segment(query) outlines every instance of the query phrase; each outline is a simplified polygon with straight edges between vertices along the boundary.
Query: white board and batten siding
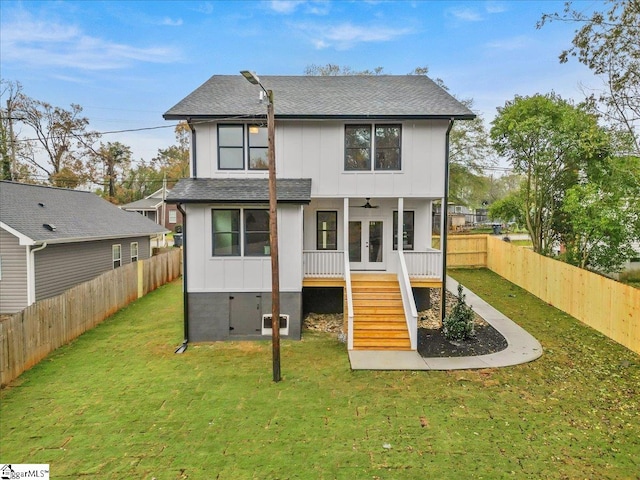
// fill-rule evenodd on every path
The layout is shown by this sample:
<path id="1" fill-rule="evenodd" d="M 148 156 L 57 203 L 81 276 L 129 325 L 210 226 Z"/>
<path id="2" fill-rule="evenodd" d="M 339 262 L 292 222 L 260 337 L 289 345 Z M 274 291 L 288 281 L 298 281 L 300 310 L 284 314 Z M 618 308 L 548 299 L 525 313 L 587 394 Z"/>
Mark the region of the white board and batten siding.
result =
<path id="1" fill-rule="evenodd" d="M 213 208 L 241 208 L 237 205 L 214 205 L 186 204 L 187 213 L 188 271 L 188 289 L 189 293 L 202 292 L 265 292 L 271 290 L 271 263 L 270 256 L 256 257 L 244 256 L 221 256 L 217 257 L 212 255 L 212 233 L 211 212 Z M 280 290 L 284 292 L 300 292 L 302 288 L 302 244 L 303 214 L 301 205 L 279 205 L 278 210 L 279 263 L 280 271 Z M 268 208 L 267 204 L 250 208 Z"/>
<path id="2" fill-rule="evenodd" d="M 402 123 L 402 140 L 401 147 L 402 165 L 400 171 L 374 171 L 368 172 L 344 170 L 344 121 L 290 121 L 276 120 L 276 145 L 277 175 L 281 178 L 312 178 L 312 197 L 377 197 L 405 197 L 442 198 L 444 186 L 445 133 L 449 123 L 445 120 L 416 120 L 400 122 L 387 121 L 378 123 L 383 124 Z M 266 178 L 266 171 L 253 171 L 217 170 L 217 127 L 215 123 L 196 126 L 197 173 L 199 178 L 232 177 L 245 177 Z M 351 123 L 363 124 L 368 123 L 360 121 Z"/>
<path id="3" fill-rule="evenodd" d="M 5 230 L 0 229 L 0 314 L 6 314 L 18 312 L 26 307 L 28 299 L 27 292 L 28 285 L 27 264 L 27 255 L 28 247 L 23 245 L 19 245 L 19 239 Z"/>

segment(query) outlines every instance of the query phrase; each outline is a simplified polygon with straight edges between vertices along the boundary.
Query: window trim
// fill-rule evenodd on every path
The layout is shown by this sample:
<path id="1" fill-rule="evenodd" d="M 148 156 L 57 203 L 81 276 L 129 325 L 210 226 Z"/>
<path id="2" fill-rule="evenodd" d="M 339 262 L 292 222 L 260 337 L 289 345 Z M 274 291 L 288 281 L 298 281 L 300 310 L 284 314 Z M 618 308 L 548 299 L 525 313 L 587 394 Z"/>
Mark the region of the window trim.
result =
<path id="1" fill-rule="evenodd" d="M 172 224 L 177 223 L 177 210 L 171 209 L 169 209 L 168 212 L 168 223 Z"/>
<path id="2" fill-rule="evenodd" d="M 130 246 L 130 250 L 131 262 L 133 263 L 138 261 L 139 257 L 139 242 L 131 242 Z M 134 245 L 135 247 L 135 256 L 134 253 Z"/>
<path id="3" fill-rule="evenodd" d="M 121 266 L 122 266 L 122 245 L 120 244 L 112 244 L 112 263 L 113 269 L 117 268 Z M 117 258 L 116 256 L 116 250 L 118 254 Z M 117 265 L 115 264 L 118 263 Z"/>
<path id="4" fill-rule="evenodd" d="M 247 160 L 247 170 L 254 171 L 268 171 L 268 131 L 267 134 L 267 142 L 266 146 L 258 145 L 252 147 L 251 140 L 251 134 L 250 130 L 252 127 L 256 127 L 260 129 L 266 129 L 268 128 L 257 124 L 248 124 L 248 128 L 246 130 L 246 138 L 248 155 Z M 251 166 L 251 153 L 252 149 L 259 149 L 263 148 L 267 150 L 267 165 L 263 168 L 255 168 Z"/>
<path id="5" fill-rule="evenodd" d="M 398 210 L 393 210 L 392 217 L 392 226 L 393 230 L 392 235 L 393 240 L 392 243 L 392 250 L 397 252 L 398 248 L 398 240 L 397 235 L 399 214 Z M 407 214 L 411 214 L 413 227 L 410 231 L 411 232 L 411 247 L 409 248 L 405 247 L 403 242 L 403 251 L 415 251 L 415 210 L 403 210 L 403 216 Z M 410 232 L 404 229 L 404 220 L 403 222 L 403 233 Z"/>
<path id="6" fill-rule="evenodd" d="M 238 171 L 245 170 L 246 163 L 245 154 L 245 124 L 230 124 L 219 123 L 217 126 L 217 154 L 218 170 L 225 171 Z M 242 146 L 227 146 L 221 145 L 220 138 L 220 127 L 224 128 L 233 127 L 238 127 L 242 129 Z M 221 149 L 240 149 L 242 152 L 242 167 L 226 168 L 221 167 Z"/>
<path id="7" fill-rule="evenodd" d="M 327 251 L 334 251 L 338 250 L 338 210 L 316 210 L 316 250 Z M 335 229 L 327 229 L 325 230 L 320 228 L 319 217 L 320 214 L 326 214 L 330 213 L 335 215 Z M 335 232 L 335 248 L 322 248 L 320 242 L 320 236 L 321 232 Z"/>
<path id="8" fill-rule="evenodd" d="M 211 211 L 211 257 L 237 257 L 242 256 L 242 243 L 240 239 L 242 232 L 242 208 L 212 208 Z M 223 211 L 238 212 L 238 231 L 233 230 L 217 232 L 214 231 L 214 221 L 213 217 L 215 211 Z M 215 254 L 216 244 L 216 234 L 231 234 L 233 240 L 235 234 L 238 239 L 238 247 L 237 249 L 238 253 L 220 254 Z"/>
<path id="9" fill-rule="evenodd" d="M 242 216 L 243 238 L 243 249 L 242 256 L 247 257 L 261 257 L 270 256 L 270 241 L 269 218 L 269 210 L 264 208 L 243 208 Z M 267 234 L 268 243 L 263 250 L 263 254 L 247 254 L 248 246 L 248 234 L 263 234 Z M 246 220 L 247 222 L 248 212 L 257 212 L 255 211 L 266 212 L 267 218 L 267 230 L 248 230 Z"/>
<path id="10" fill-rule="evenodd" d="M 344 125 L 344 159 L 343 172 L 401 172 L 403 164 L 402 159 L 402 147 L 403 127 L 403 123 L 372 123 L 368 124 L 356 123 L 350 124 L 348 123 Z M 376 168 L 378 148 L 376 144 L 376 130 L 379 128 L 391 128 L 396 126 L 399 130 L 398 141 L 398 168 Z M 347 148 L 347 128 L 361 128 L 365 127 L 369 130 L 369 144 L 368 148 L 369 154 L 368 164 L 367 168 L 348 168 L 347 161 L 347 153 L 349 149 L 355 149 L 355 147 Z M 381 147 L 381 149 L 390 150 L 390 147 Z"/>

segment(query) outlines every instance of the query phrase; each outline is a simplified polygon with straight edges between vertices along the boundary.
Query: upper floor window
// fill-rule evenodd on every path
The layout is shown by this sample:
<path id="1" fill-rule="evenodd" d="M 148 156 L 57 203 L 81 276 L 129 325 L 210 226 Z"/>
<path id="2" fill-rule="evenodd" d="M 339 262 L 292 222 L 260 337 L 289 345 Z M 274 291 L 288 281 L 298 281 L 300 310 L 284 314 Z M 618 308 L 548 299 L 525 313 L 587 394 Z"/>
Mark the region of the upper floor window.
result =
<path id="1" fill-rule="evenodd" d="M 345 125 L 345 171 L 370 171 L 372 167 L 372 156 L 374 159 L 373 170 L 401 170 L 401 125 L 349 125 Z M 372 138 L 372 130 L 376 133 Z"/>
<path id="2" fill-rule="evenodd" d="M 248 170 L 264 170 L 268 169 L 268 159 L 267 154 L 268 150 L 267 129 L 266 127 L 255 125 L 250 125 L 246 131 L 246 136 L 244 125 L 240 124 L 230 125 L 221 125 L 218 125 L 218 168 L 221 170 L 244 170 L 248 164 Z M 245 158 L 245 151 L 248 151 L 248 158 Z"/>

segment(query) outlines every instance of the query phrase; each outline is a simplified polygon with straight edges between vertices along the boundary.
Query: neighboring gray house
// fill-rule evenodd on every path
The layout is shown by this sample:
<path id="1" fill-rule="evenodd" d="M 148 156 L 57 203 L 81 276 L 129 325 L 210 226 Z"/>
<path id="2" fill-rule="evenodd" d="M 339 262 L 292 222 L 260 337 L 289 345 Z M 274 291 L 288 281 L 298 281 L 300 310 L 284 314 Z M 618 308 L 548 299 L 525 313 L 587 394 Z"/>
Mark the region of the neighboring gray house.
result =
<path id="1" fill-rule="evenodd" d="M 174 231 L 176 226 L 182 224 L 182 216 L 174 204 L 167 204 L 164 200 L 171 191 L 163 187 L 142 199 L 126 204 L 118 206 L 122 209 L 131 212 L 136 212 L 163 226 L 169 230 Z"/>
<path id="2" fill-rule="evenodd" d="M 419 75 L 381 76 L 264 76 L 261 83 L 274 93 L 280 266 L 281 314 L 289 316 L 285 334 L 288 338 L 300 338 L 304 300 L 324 288 L 318 299 L 334 290 L 343 292 L 349 349 L 416 349 L 417 331 L 416 297 L 424 295 L 427 288 L 442 288 L 444 260 L 442 251 L 431 248 L 433 207 L 437 202 L 446 204 L 449 132 L 456 120 L 473 119 L 476 115 L 427 77 Z M 184 213 L 184 236 L 185 340 L 192 341 L 263 338 L 270 333 L 263 316 L 271 312 L 271 274 L 269 234 L 266 102 L 260 88 L 239 75 L 215 75 L 164 114 L 166 120 L 186 120 L 192 131 L 190 178 L 179 180 L 166 199 Z"/>
<path id="3" fill-rule="evenodd" d="M 106 271 L 151 256 L 150 237 L 167 233 L 164 228 L 134 213 L 126 212 L 90 192 L 72 190 L 4 181 L 0 181 L 0 313 L 14 313 L 41 299 L 57 295 L 77 284 L 90 280 Z"/>

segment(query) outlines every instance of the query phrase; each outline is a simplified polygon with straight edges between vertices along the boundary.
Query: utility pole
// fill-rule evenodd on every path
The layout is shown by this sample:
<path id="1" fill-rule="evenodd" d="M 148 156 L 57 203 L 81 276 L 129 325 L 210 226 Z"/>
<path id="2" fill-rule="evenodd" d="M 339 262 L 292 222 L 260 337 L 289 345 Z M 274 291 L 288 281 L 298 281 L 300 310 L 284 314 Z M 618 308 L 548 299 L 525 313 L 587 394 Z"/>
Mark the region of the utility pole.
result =
<path id="1" fill-rule="evenodd" d="M 275 130 L 274 99 L 273 90 L 266 90 L 255 73 L 248 71 L 242 71 L 241 74 L 252 84 L 259 85 L 266 94 L 268 99 L 267 118 L 268 140 L 268 176 L 269 188 L 270 248 L 272 279 L 272 347 L 273 381 L 278 383 L 281 379 L 280 358 L 280 306 L 279 283 L 279 264 L 277 218 L 276 164 L 275 159 Z"/>

